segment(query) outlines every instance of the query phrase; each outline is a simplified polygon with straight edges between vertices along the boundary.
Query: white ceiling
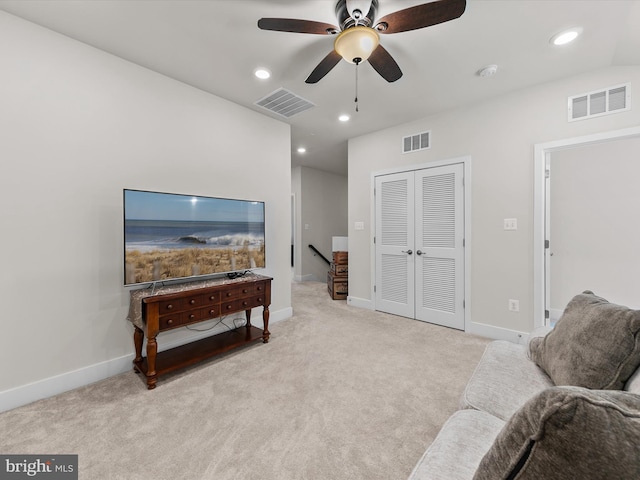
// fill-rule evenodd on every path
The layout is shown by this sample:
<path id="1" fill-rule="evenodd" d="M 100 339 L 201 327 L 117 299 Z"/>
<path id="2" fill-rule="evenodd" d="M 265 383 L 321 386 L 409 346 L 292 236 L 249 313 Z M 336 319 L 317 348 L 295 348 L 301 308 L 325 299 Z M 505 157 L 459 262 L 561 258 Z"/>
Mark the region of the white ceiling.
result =
<path id="1" fill-rule="evenodd" d="M 257 20 L 262 17 L 296 18 L 337 24 L 334 0 L 0 0 L 1 9 L 193 86 L 290 124 L 292 128 L 292 165 L 304 165 L 346 175 L 347 169 L 347 142 L 350 138 L 534 85 L 602 67 L 640 64 L 640 0 L 468 0 L 465 13 L 459 19 L 420 30 L 381 36 L 381 42 L 397 62 L 405 75 L 395 83 L 387 83 L 366 63 L 359 68 L 359 113 L 354 112 L 355 66 L 342 61 L 315 86 L 303 82 L 320 60 L 333 48 L 334 37 L 258 30 Z M 265 111 L 253 103 L 282 86 L 313 103 L 317 106 L 289 119 Z M 556 33 L 574 25 L 585 29 L 578 41 L 562 48 L 550 46 L 549 38 Z M 379 0 L 378 17 L 425 1 Z M 498 75 L 483 79 L 475 73 L 487 64 L 498 64 Z M 264 66 L 274 73 L 268 81 L 261 81 L 252 76 L 255 67 Z M 351 122 L 341 123 L 336 118 L 343 113 L 351 114 Z M 296 152 L 298 145 L 308 148 L 303 156 Z"/>

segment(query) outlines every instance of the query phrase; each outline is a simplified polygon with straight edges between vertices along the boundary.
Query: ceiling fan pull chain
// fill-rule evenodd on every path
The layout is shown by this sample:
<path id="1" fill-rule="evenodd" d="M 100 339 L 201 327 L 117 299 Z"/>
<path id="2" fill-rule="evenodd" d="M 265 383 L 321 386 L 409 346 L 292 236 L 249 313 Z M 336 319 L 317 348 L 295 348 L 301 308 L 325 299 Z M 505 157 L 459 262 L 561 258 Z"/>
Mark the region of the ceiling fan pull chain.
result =
<path id="1" fill-rule="evenodd" d="M 355 79 L 355 111 L 359 113 L 358 102 L 358 67 L 360 62 L 356 62 Z"/>

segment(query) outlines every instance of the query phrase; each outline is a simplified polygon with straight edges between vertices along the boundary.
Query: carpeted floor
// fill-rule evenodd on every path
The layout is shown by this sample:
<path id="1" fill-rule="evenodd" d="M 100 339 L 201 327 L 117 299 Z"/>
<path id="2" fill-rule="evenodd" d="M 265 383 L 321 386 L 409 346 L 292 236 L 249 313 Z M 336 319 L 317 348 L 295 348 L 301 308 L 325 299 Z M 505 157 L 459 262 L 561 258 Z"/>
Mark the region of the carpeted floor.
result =
<path id="1" fill-rule="evenodd" d="M 79 479 L 308 480 L 404 480 L 449 415 L 457 409 L 459 396 L 489 340 L 465 333 L 409 319 L 347 306 L 345 301 L 331 301 L 324 283 L 292 283 L 293 318 L 272 324 L 270 344 L 257 344 L 161 378 L 156 389 L 149 392 L 141 379 L 132 372 L 0 414 L 0 454 L 79 454 Z"/>

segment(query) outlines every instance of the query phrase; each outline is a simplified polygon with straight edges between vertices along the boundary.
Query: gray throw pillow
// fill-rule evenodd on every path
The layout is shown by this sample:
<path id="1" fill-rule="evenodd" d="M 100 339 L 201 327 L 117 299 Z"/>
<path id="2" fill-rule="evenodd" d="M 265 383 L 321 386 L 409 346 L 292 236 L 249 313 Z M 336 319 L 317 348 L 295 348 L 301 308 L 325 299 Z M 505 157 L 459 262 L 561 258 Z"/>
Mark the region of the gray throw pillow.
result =
<path id="1" fill-rule="evenodd" d="M 605 390 L 592 390 L 576 387 L 551 387 L 533 398 L 511 417 L 481 461 L 472 480 L 539 480 L 543 479 L 568 480 L 640 479 L 640 396 L 628 392 Z"/>
<path id="2" fill-rule="evenodd" d="M 625 383 L 640 364 L 640 310 L 632 310 L 626 307 L 613 304 L 589 291 L 585 291 L 571 300 L 553 330 L 545 337 L 532 339 L 529 344 L 529 357 L 550 376 L 555 385 L 569 385 L 597 389 L 623 389 Z"/>

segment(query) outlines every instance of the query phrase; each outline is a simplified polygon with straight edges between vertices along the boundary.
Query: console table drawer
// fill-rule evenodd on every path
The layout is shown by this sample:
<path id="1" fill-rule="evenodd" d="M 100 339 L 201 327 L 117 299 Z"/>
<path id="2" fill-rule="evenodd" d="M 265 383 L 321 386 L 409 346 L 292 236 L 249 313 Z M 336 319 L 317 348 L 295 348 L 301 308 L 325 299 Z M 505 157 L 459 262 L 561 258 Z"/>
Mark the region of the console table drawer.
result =
<path id="1" fill-rule="evenodd" d="M 240 298 L 244 298 L 244 297 L 253 295 L 255 292 L 255 285 L 245 285 L 245 286 L 234 288 L 227 291 L 223 293 L 222 300 L 223 302 L 229 300 Z"/>
<path id="2" fill-rule="evenodd" d="M 206 320 L 219 317 L 220 315 L 220 306 L 218 305 L 212 305 L 207 307 L 200 310 L 201 314 L 201 318 L 202 320 Z"/>
<path id="3" fill-rule="evenodd" d="M 244 308 L 254 308 L 256 307 L 265 305 L 265 299 L 264 295 L 259 295 L 242 301 Z"/>
<path id="4" fill-rule="evenodd" d="M 162 315 L 178 312 L 182 310 L 183 299 L 176 299 L 168 300 L 159 302 L 159 314 Z"/>
<path id="5" fill-rule="evenodd" d="M 247 310 L 256 307 L 261 306 L 265 304 L 264 300 L 264 296 L 253 296 L 255 297 L 244 298 L 235 300 L 228 302 L 224 302 L 222 305 L 221 312 L 222 314 L 235 312 Z"/>
<path id="6" fill-rule="evenodd" d="M 213 293 L 209 293 L 202 296 L 202 305 L 219 304 L 220 300 L 220 292 L 211 292 Z"/>
<path id="7" fill-rule="evenodd" d="M 185 309 L 189 309 L 201 306 L 204 302 L 204 296 L 200 295 L 196 295 L 196 296 L 189 297 L 184 299 L 183 301 L 183 305 Z"/>
<path id="8" fill-rule="evenodd" d="M 185 325 L 190 323 L 197 322 L 203 319 L 203 313 L 199 310 L 194 310 L 192 311 L 184 312 L 174 315 L 168 315 L 160 317 L 159 322 L 159 327 L 161 331 L 174 328 Z"/>
<path id="9" fill-rule="evenodd" d="M 234 301 L 223 302 L 221 305 L 221 314 L 223 315 L 240 311 L 244 310 L 243 309 L 241 305 L 241 300 L 232 300 Z"/>

